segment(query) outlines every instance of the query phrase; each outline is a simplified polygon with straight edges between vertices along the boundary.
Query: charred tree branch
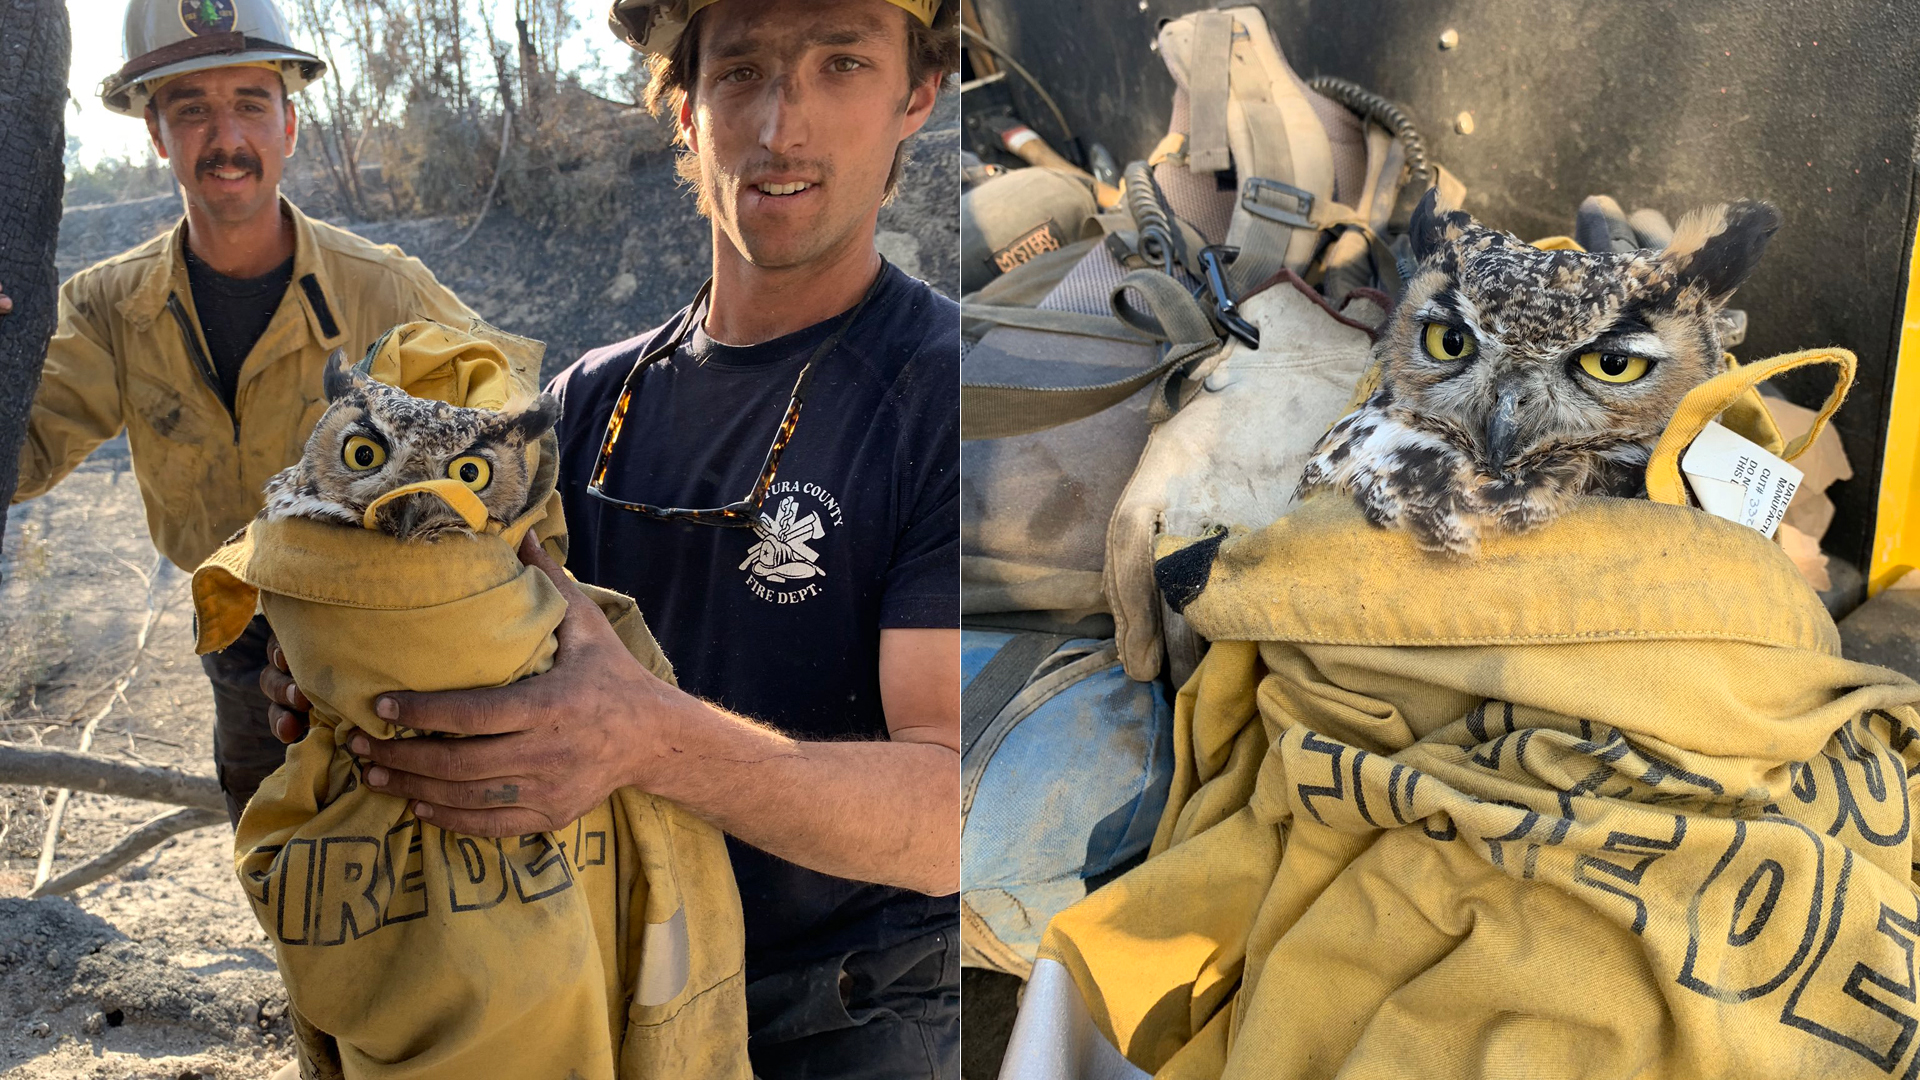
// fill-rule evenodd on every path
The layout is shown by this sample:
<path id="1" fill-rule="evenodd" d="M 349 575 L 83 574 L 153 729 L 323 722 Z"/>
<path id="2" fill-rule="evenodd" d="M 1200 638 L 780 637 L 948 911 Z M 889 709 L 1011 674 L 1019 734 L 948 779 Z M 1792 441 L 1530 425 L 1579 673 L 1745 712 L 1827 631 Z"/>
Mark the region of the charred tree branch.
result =
<path id="1" fill-rule="evenodd" d="M 64 894 L 102 878 L 177 833 L 227 821 L 224 811 L 195 808 L 184 808 L 163 813 L 136 828 L 107 851 L 58 877 L 39 884 L 27 894 L 29 898 Z"/>
<path id="2" fill-rule="evenodd" d="M 189 807 L 224 811 L 224 798 L 215 779 L 166 768 L 136 765 L 101 756 L 70 751 L 0 743 L 0 782 L 78 790 Z"/>

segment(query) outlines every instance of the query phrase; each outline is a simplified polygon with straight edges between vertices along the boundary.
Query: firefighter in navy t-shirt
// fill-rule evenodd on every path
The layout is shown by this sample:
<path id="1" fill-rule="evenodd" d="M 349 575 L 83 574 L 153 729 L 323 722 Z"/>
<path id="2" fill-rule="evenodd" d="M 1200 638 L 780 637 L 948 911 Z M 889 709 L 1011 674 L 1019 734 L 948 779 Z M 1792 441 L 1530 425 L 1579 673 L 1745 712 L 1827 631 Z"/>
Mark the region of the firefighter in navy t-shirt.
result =
<path id="1" fill-rule="evenodd" d="M 572 539 L 569 566 L 582 579 L 634 595 L 677 672 L 677 691 L 633 663 L 596 609 L 573 593 L 553 670 L 505 689 L 381 698 L 382 715 L 412 727 L 481 737 L 366 744 L 369 785 L 414 800 L 420 816 L 455 831 L 502 836 L 560 827 L 625 784 L 671 797 L 727 830 L 746 919 L 750 1045 L 760 1077 L 957 1077 L 959 824 L 958 503 L 958 306 L 881 260 L 874 246 L 877 212 L 898 179 L 903 142 L 924 124 L 958 55 L 951 0 L 816 0 L 677 0 L 615 8 L 622 36 L 649 54 L 657 106 L 675 114 L 686 149 L 680 169 L 713 227 L 712 283 L 666 327 L 590 353 L 559 376 L 562 493 Z M 284 701 L 294 693 L 282 680 L 268 689 Z"/>

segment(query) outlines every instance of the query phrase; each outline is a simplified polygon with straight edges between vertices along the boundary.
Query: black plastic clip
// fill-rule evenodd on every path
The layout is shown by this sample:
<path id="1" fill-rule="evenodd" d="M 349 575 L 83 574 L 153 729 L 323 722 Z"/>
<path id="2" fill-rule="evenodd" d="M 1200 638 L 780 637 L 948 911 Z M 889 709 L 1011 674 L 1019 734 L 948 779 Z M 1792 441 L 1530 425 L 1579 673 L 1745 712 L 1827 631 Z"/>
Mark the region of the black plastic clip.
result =
<path id="1" fill-rule="evenodd" d="M 1229 261 L 1239 253 L 1239 249 L 1222 245 L 1209 245 L 1200 251 L 1198 258 L 1205 274 L 1205 289 L 1212 297 L 1211 316 L 1223 329 L 1250 348 L 1258 348 L 1260 341 L 1259 328 L 1240 315 L 1238 306 L 1226 281 L 1221 259 L 1224 254 Z"/>

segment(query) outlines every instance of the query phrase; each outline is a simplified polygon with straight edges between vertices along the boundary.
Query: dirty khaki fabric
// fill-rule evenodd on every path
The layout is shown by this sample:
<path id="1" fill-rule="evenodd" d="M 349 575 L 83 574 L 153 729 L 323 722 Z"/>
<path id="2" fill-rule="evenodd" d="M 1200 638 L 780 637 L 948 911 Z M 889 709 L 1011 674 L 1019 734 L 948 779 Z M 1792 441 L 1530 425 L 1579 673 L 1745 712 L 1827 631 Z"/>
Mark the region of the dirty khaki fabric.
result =
<path id="1" fill-rule="evenodd" d="M 1197 631 L 1216 642 L 1176 704 L 1176 782 L 1149 861 L 1052 921 L 1009 1059 L 1009 1075 L 1213 1077 L 1776 1077 L 1908 1075 L 1916 1068 L 1915 939 L 1920 936 L 1911 777 L 1920 770 L 1920 686 L 1891 671 L 1843 660 L 1834 624 L 1783 552 L 1756 532 L 1679 505 L 1593 497 L 1533 535 L 1490 538 L 1474 560 L 1420 552 L 1406 533 L 1373 528 L 1347 497 L 1318 497 L 1259 533 L 1160 542 L 1160 577 Z M 1759 437 L 1745 409 L 1722 416 Z M 1739 369 L 1715 391 L 1741 392 Z"/>
<path id="2" fill-rule="evenodd" d="M 1371 326 L 1384 316 L 1371 302 L 1347 315 L 1336 312 L 1296 275 L 1286 271 L 1269 287 L 1243 300 L 1241 313 L 1260 328 L 1260 346 L 1251 349 L 1235 338 L 1191 375 L 1199 389 L 1174 415 L 1155 426 L 1107 527 L 1103 586 L 1112 606 L 1121 658 L 1129 675 L 1144 682 L 1159 674 L 1166 628 L 1152 570 L 1154 541 L 1160 534 L 1197 535 L 1216 525 L 1262 526 L 1280 517 L 1293 503 L 1291 478 L 1299 475 L 1318 440 L 1345 412 L 1351 389 L 1370 365 Z M 1177 677 L 1191 671 L 1175 640 L 1166 641 Z"/>
<path id="3" fill-rule="evenodd" d="M 21 454 L 16 503 L 47 491 L 100 444 L 126 430 L 153 542 L 166 557 L 189 571 L 258 512 L 266 479 L 298 459 L 307 436 L 326 407 L 320 372 L 336 346 L 356 358 L 393 325 L 424 317 L 463 327 L 473 314 L 421 264 L 392 245 L 375 245 L 353 234 L 310 219 L 283 199 L 281 206 L 295 232 L 294 278 L 271 321 L 243 364 L 232 414 L 193 359 L 189 347 L 205 350 L 184 265 L 185 225 L 74 275 L 60 290 L 59 325 L 51 341 Z M 175 297 L 185 325 L 168 308 Z"/>
<path id="4" fill-rule="evenodd" d="M 405 801 L 367 789 L 345 742 L 356 729 L 384 738 L 416 736 L 373 715 L 379 692 L 497 686 L 550 669 L 565 602 L 543 572 L 520 563 L 514 548 L 529 528 L 539 530 L 551 554 L 564 554 L 564 532 L 553 497 L 539 496 L 536 509 L 484 533 L 407 545 L 378 532 L 301 519 L 259 521 L 202 565 L 192 580 L 201 652 L 236 637 L 258 603 L 280 639 L 294 677 L 313 704 L 310 731 L 252 799 L 237 826 L 236 869 L 275 950 L 296 1016 L 307 1077 L 461 1080 L 489 1076 L 591 1080 L 747 1077 L 742 915 L 721 833 L 670 802 L 626 788 L 565 829 L 498 840 L 451 834 L 413 817 Z M 475 324 L 472 337 L 423 323 L 399 328 L 373 360 L 373 373 L 475 402 L 495 398 L 514 408 L 533 392 L 538 348 Z M 664 679 L 673 674 L 630 598 L 586 586 L 633 655 Z M 499 345 L 517 353 L 511 381 Z"/>

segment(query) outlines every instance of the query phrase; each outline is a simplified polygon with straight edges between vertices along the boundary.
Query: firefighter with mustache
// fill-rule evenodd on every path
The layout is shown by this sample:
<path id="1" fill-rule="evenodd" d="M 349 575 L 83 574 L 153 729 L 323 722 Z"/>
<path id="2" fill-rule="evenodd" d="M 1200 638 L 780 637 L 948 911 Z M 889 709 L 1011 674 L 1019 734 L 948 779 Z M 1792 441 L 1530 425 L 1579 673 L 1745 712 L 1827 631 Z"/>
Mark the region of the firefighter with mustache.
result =
<path id="1" fill-rule="evenodd" d="M 278 191 L 284 164 L 295 148 L 299 120 L 292 96 L 326 71 L 322 60 L 293 46 L 286 22 L 271 0 L 131 0 L 125 19 L 125 64 L 100 86 L 105 108 L 144 121 L 157 153 L 168 162 L 184 195 L 184 216 L 167 233 L 77 273 L 60 290 L 58 316 L 21 454 L 15 504 L 49 490 L 101 444 L 126 431 L 152 540 L 165 557 L 189 572 L 257 513 L 265 480 L 299 458 L 310 430 L 327 406 L 321 375 L 330 351 L 360 356 L 389 326 L 424 318 L 464 327 L 473 314 L 419 262 L 390 245 L 378 245 L 305 216 Z M 261 781 L 284 761 L 284 747 L 271 730 L 258 675 L 266 663 L 267 628 L 259 617 L 229 649 L 202 658 L 215 695 L 215 767 L 233 819 Z M 0 294 L 0 317 L 12 311 L 12 301 Z"/>

